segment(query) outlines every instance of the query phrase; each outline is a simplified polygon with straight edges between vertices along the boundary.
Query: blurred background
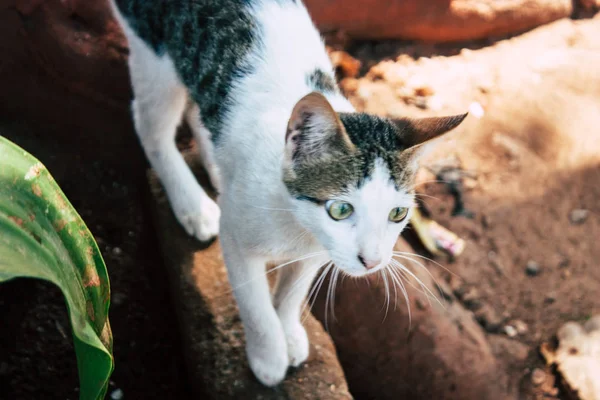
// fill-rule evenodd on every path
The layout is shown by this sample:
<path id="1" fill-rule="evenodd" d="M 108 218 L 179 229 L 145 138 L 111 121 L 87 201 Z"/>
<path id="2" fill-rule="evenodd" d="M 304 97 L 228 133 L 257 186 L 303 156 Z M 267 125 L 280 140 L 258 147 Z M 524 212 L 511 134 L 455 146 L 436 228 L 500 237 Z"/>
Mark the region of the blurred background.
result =
<path id="1" fill-rule="evenodd" d="M 414 237 L 414 229 L 398 244 L 401 249 L 433 258 L 447 269 L 423 260 L 431 275 L 421 276 L 446 306 L 437 307 L 416 291 L 411 292 L 412 325 L 403 300 L 384 318 L 382 285 L 375 277 L 369 282 L 344 281 L 337 286 L 336 321 L 328 325 L 351 392 L 356 399 L 593 399 L 576 382 L 600 381 L 600 361 L 591 357 L 581 380 L 569 378 L 569 366 L 550 361 L 558 330 L 567 322 L 585 323 L 600 311 L 600 140 L 600 0 L 304 0 L 325 39 L 343 91 L 359 110 L 387 116 L 430 116 L 470 112 L 468 119 L 424 160 L 418 183 L 426 214 L 465 241 L 465 251 L 455 258 L 429 253 Z M 126 65 L 127 45 L 104 0 L 1 0 L 0 13 L 0 134 L 28 150 L 48 167 L 95 236 L 106 261 L 112 287 L 111 323 L 114 337 L 116 367 L 109 392 L 119 389 L 126 399 L 188 399 L 193 395 L 185 371 L 184 350 L 157 243 L 146 176 L 147 165 L 132 127 L 129 110 L 131 95 Z M 77 399 L 77 369 L 61 292 L 46 283 L 15 281 L 0 286 L 0 399 Z M 325 299 L 321 294 L 313 310 L 318 319 L 325 321 Z M 181 148 L 194 147 L 184 136 Z"/>

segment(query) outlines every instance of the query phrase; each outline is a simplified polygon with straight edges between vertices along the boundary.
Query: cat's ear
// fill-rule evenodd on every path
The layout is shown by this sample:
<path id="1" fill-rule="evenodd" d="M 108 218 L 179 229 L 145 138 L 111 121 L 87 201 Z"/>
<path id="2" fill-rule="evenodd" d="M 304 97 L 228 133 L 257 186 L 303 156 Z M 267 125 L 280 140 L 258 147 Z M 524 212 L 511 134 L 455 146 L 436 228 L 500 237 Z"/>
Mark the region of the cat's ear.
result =
<path id="1" fill-rule="evenodd" d="M 288 123 L 285 141 L 285 157 L 287 163 L 299 163 L 331 156 L 346 154 L 355 150 L 355 146 L 351 141 L 338 115 L 324 96 L 317 92 L 312 92 L 298 101 L 293 110 Z"/>
<path id="2" fill-rule="evenodd" d="M 410 118 L 395 119 L 394 122 L 399 129 L 398 134 L 402 143 L 407 149 L 416 146 L 420 145 L 430 140 L 440 136 L 459 126 L 463 121 L 467 117 L 468 113 L 451 116 L 422 118 L 420 119 L 408 119 Z"/>

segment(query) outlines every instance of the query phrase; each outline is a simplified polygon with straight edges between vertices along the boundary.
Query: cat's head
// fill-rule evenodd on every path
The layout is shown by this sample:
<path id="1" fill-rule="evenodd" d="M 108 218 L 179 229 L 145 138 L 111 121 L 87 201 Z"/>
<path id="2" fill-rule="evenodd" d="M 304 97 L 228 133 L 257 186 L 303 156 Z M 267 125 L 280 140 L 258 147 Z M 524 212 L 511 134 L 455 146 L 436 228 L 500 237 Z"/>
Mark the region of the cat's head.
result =
<path id="1" fill-rule="evenodd" d="M 424 143 L 453 129 L 463 121 L 467 114 L 447 117 L 416 119 L 389 119 L 361 113 L 336 113 L 323 95 L 315 92 L 304 97 L 296 104 L 288 124 L 283 167 L 283 179 L 293 202 L 296 218 L 328 251 L 332 261 L 348 274 L 358 276 L 377 271 L 389 263 L 396 240 L 408 222 L 414 205 L 414 180 L 420 149 Z"/>

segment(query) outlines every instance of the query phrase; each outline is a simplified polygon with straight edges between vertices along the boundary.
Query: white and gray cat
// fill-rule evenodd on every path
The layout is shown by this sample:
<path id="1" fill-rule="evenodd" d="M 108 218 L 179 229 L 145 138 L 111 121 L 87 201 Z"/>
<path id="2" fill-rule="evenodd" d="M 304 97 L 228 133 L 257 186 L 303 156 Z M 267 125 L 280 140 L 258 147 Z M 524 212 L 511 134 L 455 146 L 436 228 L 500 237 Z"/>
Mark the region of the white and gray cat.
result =
<path id="1" fill-rule="evenodd" d="M 420 145 L 458 126 L 467 115 L 422 119 L 388 119 L 356 112 L 339 91 L 324 45 L 301 0 L 111 0 L 115 13 L 127 37 L 130 49 L 129 66 L 135 99 L 132 106 L 136 129 L 147 157 L 163 183 L 175 215 L 187 232 L 204 242 L 219 234 L 229 277 L 245 328 L 247 357 L 254 374 L 264 385 L 275 386 L 284 379 L 288 366 L 297 366 L 307 359 L 310 345 L 301 322 L 301 311 L 308 289 L 321 266 L 326 265 L 356 277 L 383 270 L 390 263 L 394 244 L 408 222 L 414 202 L 413 182 Z M 218 206 L 200 187 L 173 142 L 176 129 L 184 119 L 188 122 L 199 145 L 202 161 L 220 195 Z M 280 269 L 278 281 L 272 297 L 265 272 L 266 263 L 289 263 Z"/>

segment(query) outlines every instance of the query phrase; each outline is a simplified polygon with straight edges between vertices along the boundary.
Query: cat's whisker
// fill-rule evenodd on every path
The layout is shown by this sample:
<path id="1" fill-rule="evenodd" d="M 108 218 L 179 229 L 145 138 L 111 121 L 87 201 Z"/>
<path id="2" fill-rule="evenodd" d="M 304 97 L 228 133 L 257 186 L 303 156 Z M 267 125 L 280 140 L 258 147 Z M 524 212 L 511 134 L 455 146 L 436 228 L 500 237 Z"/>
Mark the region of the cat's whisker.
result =
<path id="1" fill-rule="evenodd" d="M 402 268 L 404 266 L 400 264 L 400 267 L 396 265 L 392 266 L 392 269 L 394 273 L 396 273 L 399 278 L 406 281 L 406 283 L 416 291 L 426 296 L 429 301 L 428 293 L 421 288 L 416 286 L 410 281 L 410 277 L 405 274 Z"/>
<path id="2" fill-rule="evenodd" d="M 309 313 L 312 308 L 316 299 L 318 293 L 325 279 L 333 264 L 331 261 L 322 271 L 319 277 L 315 282 L 308 295 L 306 299 L 305 305 L 303 306 L 303 310 L 301 314 L 305 312 L 306 309 Z M 308 314 L 307 312 L 303 319 L 303 323 L 306 318 L 307 318 Z M 311 302 L 311 297 L 314 297 Z M 307 309 L 308 306 L 308 311 Z"/>
<path id="3" fill-rule="evenodd" d="M 422 185 L 430 183 L 445 183 L 445 181 L 436 179 L 434 180 L 430 180 L 419 182 L 409 188 L 406 189 L 407 191 L 411 191 Z"/>
<path id="4" fill-rule="evenodd" d="M 382 269 L 384 271 L 383 272 L 389 275 L 390 275 L 390 281 L 394 290 L 394 312 L 397 308 L 397 297 L 398 299 L 397 287 L 396 283 L 394 280 L 390 270 L 387 265 Z"/>
<path id="5" fill-rule="evenodd" d="M 441 200 L 441 199 L 435 196 L 428 195 L 423 193 L 414 193 L 415 197 L 420 197 L 429 198 L 437 200 Z"/>
<path id="6" fill-rule="evenodd" d="M 335 316 L 335 300 L 337 285 L 340 273 L 341 273 L 341 269 L 337 268 L 336 267 L 335 273 L 333 287 L 333 294 L 331 311 L 334 322 L 338 321 L 337 320 Z"/>
<path id="7" fill-rule="evenodd" d="M 390 295 L 389 287 L 386 275 L 385 273 L 380 274 L 380 275 L 384 284 L 385 294 L 385 301 L 383 306 L 385 306 L 386 312 L 385 310 L 384 320 L 384 322 L 387 317 L 388 311 L 389 311 Z"/>
<path id="8" fill-rule="evenodd" d="M 303 256 L 290 261 L 288 261 L 273 268 L 265 272 L 265 275 L 268 275 L 275 271 L 280 269 L 288 265 L 314 257 L 321 255 L 326 253 L 325 249 L 324 251 L 321 251 L 307 254 Z M 224 293 L 229 293 L 234 291 L 246 285 L 251 283 L 260 276 L 257 276 L 232 288 Z"/>
<path id="9" fill-rule="evenodd" d="M 328 282 L 327 289 L 325 296 L 325 306 L 324 310 L 325 314 L 325 327 L 326 331 L 329 331 L 328 322 L 328 316 L 330 304 L 331 290 L 332 283 L 335 270 L 331 275 Z"/>
<path id="10" fill-rule="evenodd" d="M 405 272 L 404 268 L 406 268 L 401 264 L 397 263 L 399 264 L 393 263 L 397 265 L 393 265 L 394 270 L 403 281 L 404 281 L 417 292 L 425 296 L 429 305 L 432 306 L 431 298 L 430 294 L 424 289 L 422 284 L 420 284 L 420 287 L 415 286 L 411 281 L 411 277 Z"/>
<path id="11" fill-rule="evenodd" d="M 273 211 L 283 211 L 292 212 L 296 210 L 290 209 L 277 208 L 263 207 L 254 205 L 250 205 L 253 207 L 259 209 Z"/>
<path id="12" fill-rule="evenodd" d="M 396 289 L 396 285 L 399 287 L 404 297 L 407 306 L 409 321 L 409 330 L 412 326 L 412 315 L 410 303 L 408 293 L 402 281 L 402 278 L 398 275 L 396 270 L 388 264 L 386 268 L 395 284 L 395 291 Z"/>
<path id="13" fill-rule="evenodd" d="M 405 255 L 403 255 L 395 254 L 395 256 L 411 262 L 424 270 L 430 277 L 436 286 L 439 292 L 442 293 L 441 287 L 436 279 L 430 271 L 420 262 L 409 257 Z"/>
<path id="14" fill-rule="evenodd" d="M 444 305 L 435 294 L 409 269 L 400 263 L 396 260 L 392 260 L 392 264 L 396 266 L 401 273 L 407 278 L 407 282 L 410 282 L 409 277 L 414 279 L 419 285 L 424 290 L 441 306 L 444 308 L 446 307 Z"/>
<path id="15" fill-rule="evenodd" d="M 340 269 L 333 265 L 333 269 L 330 277 L 326 299 L 325 312 L 325 322 L 326 330 L 328 330 L 328 315 L 330 312 L 335 322 L 336 321 L 335 316 L 334 304 L 335 302 L 335 293 L 338 276 L 339 278 Z"/>
<path id="16" fill-rule="evenodd" d="M 314 266 L 309 267 L 302 273 L 300 277 L 298 277 L 293 285 L 289 290 L 284 299 L 285 300 L 297 290 L 302 287 L 306 280 L 310 279 L 314 280 L 313 273 L 313 268 L 318 270 L 322 268 L 327 264 L 332 261 L 329 260 Z"/>
<path id="17" fill-rule="evenodd" d="M 393 255 L 405 256 L 407 257 L 412 256 L 420 258 L 429 261 L 433 263 L 437 266 L 443 269 L 449 273 L 456 277 L 458 277 L 458 275 L 446 267 L 442 265 L 434 260 L 428 257 L 413 253 L 403 252 L 397 251 L 393 251 Z"/>

